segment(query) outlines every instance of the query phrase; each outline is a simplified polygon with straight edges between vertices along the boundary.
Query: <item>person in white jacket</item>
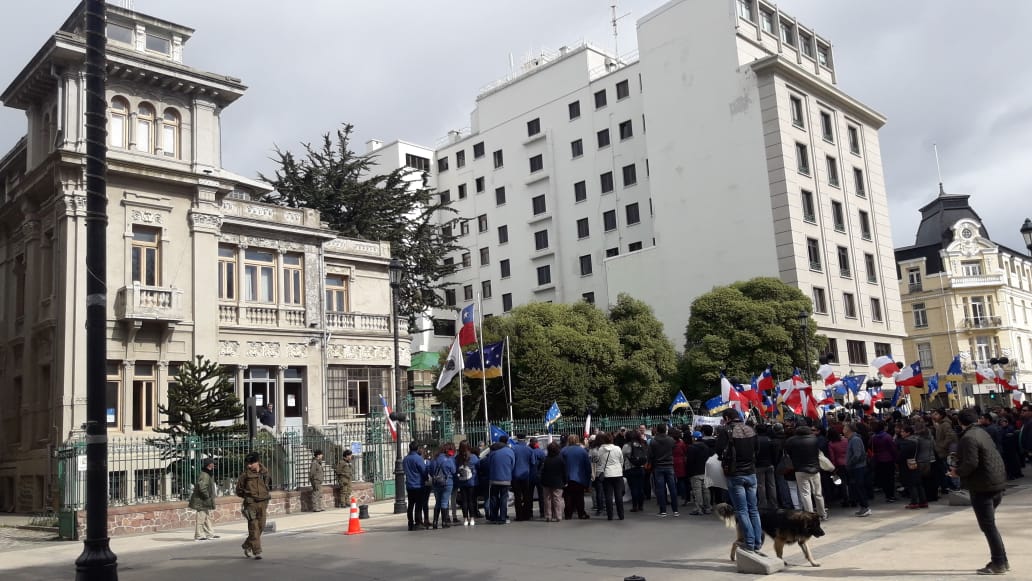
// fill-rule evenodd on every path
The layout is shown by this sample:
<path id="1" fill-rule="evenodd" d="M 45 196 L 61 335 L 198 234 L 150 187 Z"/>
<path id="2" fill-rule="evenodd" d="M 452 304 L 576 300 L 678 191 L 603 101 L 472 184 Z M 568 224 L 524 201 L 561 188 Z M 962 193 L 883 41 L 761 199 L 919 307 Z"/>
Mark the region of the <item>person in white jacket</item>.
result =
<path id="1" fill-rule="evenodd" d="M 597 436 L 601 441 L 601 445 L 598 449 L 598 454 L 600 470 L 600 475 L 603 479 L 604 501 L 608 520 L 613 520 L 615 503 L 617 517 L 624 521 L 623 497 L 624 493 L 623 474 L 624 462 L 622 450 L 613 444 L 611 434 L 604 433 Z"/>

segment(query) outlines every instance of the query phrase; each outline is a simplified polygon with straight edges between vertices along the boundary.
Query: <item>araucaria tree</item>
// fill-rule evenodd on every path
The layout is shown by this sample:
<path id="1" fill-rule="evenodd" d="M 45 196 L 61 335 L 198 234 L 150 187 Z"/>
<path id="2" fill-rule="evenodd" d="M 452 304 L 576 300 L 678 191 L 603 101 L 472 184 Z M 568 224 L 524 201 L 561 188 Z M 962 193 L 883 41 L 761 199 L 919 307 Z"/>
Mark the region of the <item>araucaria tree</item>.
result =
<path id="1" fill-rule="evenodd" d="M 460 249 L 452 232 L 458 217 L 439 221 L 439 214 L 455 213 L 450 204 L 426 185 L 426 175 L 413 168 L 401 168 L 378 174 L 376 156 L 357 156 L 350 148 L 352 126 L 347 124 L 333 134 L 325 133 L 319 146 L 305 143 L 301 155 L 275 148 L 276 160 L 279 166 L 272 177 L 259 176 L 277 190 L 265 197 L 265 201 L 296 208 L 317 209 L 330 227 L 346 237 L 390 242 L 393 257 L 401 261 L 407 274 L 399 292 L 400 312 L 406 314 L 422 313 L 429 308 L 445 306 L 441 291 L 446 285 L 444 278 L 455 272 L 457 265 L 445 263 L 444 258 Z"/>
<path id="2" fill-rule="evenodd" d="M 624 293 L 619 293 L 616 304 L 610 308 L 609 317 L 618 335 L 623 357 L 617 367 L 617 382 L 616 395 L 622 409 L 633 409 L 648 410 L 669 402 L 677 390 L 671 381 L 677 370 L 677 358 L 675 350 L 669 339 L 665 336 L 662 323 L 656 318 L 652 309 L 649 305 Z"/>
<path id="3" fill-rule="evenodd" d="M 244 413 L 244 406 L 236 395 L 228 372 L 219 364 L 198 355 L 195 361 L 188 361 L 182 364 L 174 382 L 170 382 L 168 392 L 168 405 L 159 404 L 158 408 L 165 421 L 154 431 L 167 435 L 169 444 L 174 445 L 188 436 L 212 436 L 239 433 L 246 430 L 246 426 L 240 422 Z"/>

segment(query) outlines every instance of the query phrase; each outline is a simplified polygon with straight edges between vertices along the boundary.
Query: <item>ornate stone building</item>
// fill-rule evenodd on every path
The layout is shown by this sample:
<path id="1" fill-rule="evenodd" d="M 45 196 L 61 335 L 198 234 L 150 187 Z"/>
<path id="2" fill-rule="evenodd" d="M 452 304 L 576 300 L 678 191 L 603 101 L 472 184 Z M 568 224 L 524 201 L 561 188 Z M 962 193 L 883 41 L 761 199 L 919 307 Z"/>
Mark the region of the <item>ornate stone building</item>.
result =
<path id="1" fill-rule="evenodd" d="M 147 435 L 164 420 L 157 411 L 181 363 L 201 354 L 231 368 L 238 395 L 274 403 L 280 430 L 358 418 L 379 406 L 379 394 L 390 395 L 393 346 L 390 321 L 389 244 L 337 238 L 315 211 L 283 208 L 256 202 L 270 187 L 222 168 L 220 114 L 247 90 L 239 79 L 194 69 L 183 63 L 183 47 L 194 31 L 186 27 L 108 5 L 108 225 L 107 422 L 112 438 Z M 83 8 L 81 4 L 0 95 L 5 106 L 25 111 L 28 132 L 0 162 L 0 511 L 37 510 L 52 503 L 56 486 L 54 449 L 79 432 L 85 420 L 85 158 Z M 133 474 L 111 472 L 111 495 L 145 494 Z M 409 360 L 406 338 L 402 360 Z"/>

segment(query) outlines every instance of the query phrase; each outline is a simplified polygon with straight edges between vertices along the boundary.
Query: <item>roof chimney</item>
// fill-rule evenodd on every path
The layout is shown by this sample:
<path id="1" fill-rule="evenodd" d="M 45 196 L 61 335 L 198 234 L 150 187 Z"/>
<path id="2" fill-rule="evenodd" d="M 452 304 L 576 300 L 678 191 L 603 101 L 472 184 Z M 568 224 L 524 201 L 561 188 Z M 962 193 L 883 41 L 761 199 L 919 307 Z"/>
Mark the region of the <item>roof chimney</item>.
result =
<path id="1" fill-rule="evenodd" d="M 370 153 L 379 149 L 383 144 L 382 140 L 375 139 L 371 139 L 366 142 L 367 153 Z"/>

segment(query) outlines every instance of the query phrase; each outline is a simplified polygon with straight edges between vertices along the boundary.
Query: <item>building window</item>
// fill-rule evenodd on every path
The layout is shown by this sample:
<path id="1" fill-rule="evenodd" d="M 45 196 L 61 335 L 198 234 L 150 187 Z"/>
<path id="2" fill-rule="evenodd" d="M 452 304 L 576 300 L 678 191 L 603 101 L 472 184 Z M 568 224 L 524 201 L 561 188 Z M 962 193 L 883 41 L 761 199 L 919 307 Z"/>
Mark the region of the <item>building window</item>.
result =
<path id="1" fill-rule="evenodd" d="M 437 161 L 437 169 L 438 173 L 443 173 L 449 169 L 449 159 L 446 155 L 441 157 Z"/>
<path id="2" fill-rule="evenodd" d="M 605 254 L 607 258 L 612 257 L 618 256 L 619 254 L 619 247 L 616 247 L 612 248 L 606 249 Z"/>
<path id="3" fill-rule="evenodd" d="M 866 345 L 865 341 L 847 340 L 847 354 L 849 363 L 853 365 L 864 365 L 868 364 Z"/>
<path id="4" fill-rule="evenodd" d="M 457 303 L 457 298 L 455 289 L 444 289 L 445 302 L 446 306 L 455 306 Z"/>
<path id="5" fill-rule="evenodd" d="M 610 146 L 610 135 L 608 129 L 604 129 L 597 132 L 597 143 L 599 149 Z"/>
<path id="6" fill-rule="evenodd" d="M 543 214 L 547 211 L 545 195 L 541 194 L 532 198 L 532 207 L 533 215 L 538 215 Z"/>
<path id="7" fill-rule="evenodd" d="M 548 230 L 541 230 L 534 233 L 535 246 L 535 250 L 542 250 L 547 249 L 549 245 L 548 234 Z"/>
<path id="8" fill-rule="evenodd" d="M 827 353 L 835 356 L 835 359 L 838 360 L 838 356 L 839 352 L 837 345 L 837 339 L 833 338 L 828 338 L 827 340 L 828 342 Z"/>
<path id="9" fill-rule="evenodd" d="M 579 261 L 580 273 L 581 276 L 587 276 L 592 274 L 592 261 L 590 255 L 584 255 L 579 257 Z"/>
<path id="10" fill-rule="evenodd" d="M 833 217 L 834 229 L 839 232 L 845 232 L 845 223 L 843 207 L 842 203 L 838 201 L 832 201 L 831 205 Z"/>
<path id="11" fill-rule="evenodd" d="M 492 289 L 490 280 L 486 280 L 481 282 L 482 292 L 482 298 L 487 299 L 492 298 Z"/>
<path id="12" fill-rule="evenodd" d="M 829 46 L 818 43 L 817 48 L 817 60 L 820 65 L 828 68 L 832 67 L 830 56 L 830 48 Z"/>
<path id="13" fill-rule="evenodd" d="M 813 39 L 811 35 L 800 30 L 799 37 L 800 49 L 804 55 L 810 58 L 814 58 L 814 54 Z"/>
<path id="14" fill-rule="evenodd" d="M 583 156 L 583 143 L 582 139 L 578 139 L 571 142 L 571 154 L 572 158 L 577 158 Z"/>
<path id="15" fill-rule="evenodd" d="M 445 257 L 442 262 L 444 266 L 453 266 L 455 263 L 454 257 Z"/>
<path id="16" fill-rule="evenodd" d="M 826 163 L 828 175 L 828 185 L 838 188 L 840 184 L 837 162 L 836 158 L 830 156 L 826 156 Z"/>
<path id="17" fill-rule="evenodd" d="M 154 138 L 155 112 L 154 108 L 148 103 L 141 103 L 138 108 L 136 120 L 136 133 L 135 138 L 136 150 L 149 153 L 153 151 L 154 145 L 153 140 Z"/>
<path id="18" fill-rule="evenodd" d="M 500 275 L 503 279 L 511 277 L 511 265 L 509 259 L 504 259 L 499 262 L 500 268 Z"/>
<path id="19" fill-rule="evenodd" d="M 801 190 L 801 201 L 804 221 L 815 223 L 816 221 L 814 199 L 813 193 L 806 190 Z"/>
<path id="20" fill-rule="evenodd" d="M 133 366 L 133 394 L 132 429 L 136 431 L 153 428 L 155 424 L 154 420 L 156 413 L 156 382 L 154 370 L 155 366 L 151 363 L 138 363 Z"/>
<path id="21" fill-rule="evenodd" d="M 871 226 L 868 212 L 861 210 L 858 213 L 861 235 L 864 240 L 871 240 L 872 236 Z"/>
<path id="22" fill-rule="evenodd" d="M 111 103 L 109 111 L 109 126 L 108 130 L 109 140 L 109 145 L 114 148 L 126 148 L 129 141 L 128 130 L 129 108 L 127 101 L 120 97 L 115 97 Z"/>
<path id="23" fill-rule="evenodd" d="M 163 155 L 167 157 L 178 158 L 179 154 L 180 116 L 176 110 L 169 108 L 164 111 L 162 121 L 162 145 Z"/>
<path id="24" fill-rule="evenodd" d="M 474 144 L 472 149 L 473 151 L 473 155 L 474 159 L 479 159 L 485 155 L 485 146 L 484 142 L 479 142 Z"/>
<path id="25" fill-rule="evenodd" d="M 822 110 L 820 113 L 822 132 L 822 138 L 826 141 L 833 143 L 834 141 L 834 128 L 831 114 Z"/>
<path id="26" fill-rule="evenodd" d="M 774 18 L 773 13 L 761 8 L 760 13 L 760 24 L 763 31 L 774 36 Z"/>
<path id="27" fill-rule="evenodd" d="M 464 300 L 469 301 L 473 300 L 474 296 L 473 291 L 473 285 L 464 285 L 463 288 Z"/>
<path id="28" fill-rule="evenodd" d="M 795 96 L 790 96 L 790 103 L 792 122 L 794 125 L 800 128 L 805 128 L 805 119 L 802 98 Z"/>
<path id="29" fill-rule="evenodd" d="M 741 18 L 749 21 L 753 21 L 754 0 L 737 0 L 737 4 L 738 16 Z"/>
<path id="30" fill-rule="evenodd" d="M 875 357 L 887 356 L 891 356 L 891 345 L 888 343 L 884 343 L 874 342 Z"/>
<path id="31" fill-rule="evenodd" d="M 923 290 L 920 268 L 909 268 L 907 272 L 909 292 L 917 292 Z"/>
<path id="32" fill-rule="evenodd" d="M 822 269 L 822 263 L 819 243 L 817 239 L 807 238 L 806 244 L 810 270 L 820 272 Z"/>
<path id="33" fill-rule="evenodd" d="M 461 263 L 463 268 L 467 268 L 471 267 L 471 253 L 467 251 L 462 253 L 461 258 Z"/>
<path id="34" fill-rule="evenodd" d="M 169 55 L 171 51 L 171 43 L 170 39 L 158 35 L 150 34 L 146 34 L 145 46 L 148 51 Z"/>
<path id="35" fill-rule="evenodd" d="M 122 365 L 120 361 L 107 361 L 106 366 L 105 405 L 106 425 L 110 428 L 117 428 L 119 424 L 120 401 L 122 378 Z M 15 395 L 20 396 L 21 389 L 16 389 Z"/>
<path id="36" fill-rule="evenodd" d="M 445 205 L 449 204 L 451 200 L 450 195 L 450 190 L 443 190 L 439 195 L 441 204 Z"/>
<path id="37" fill-rule="evenodd" d="M 635 185 L 637 180 L 636 175 L 636 165 L 632 163 L 632 164 L 622 167 L 623 185 L 625 187 L 627 187 Z"/>
<path id="38" fill-rule="evenodd" d="M 466 162 L 465 151 L 463 150 L 459 150 L 455 152 L 456 168 L 461 168 L 465 166 Z"/>
<path id="39" fill-rule="evenodd" d="M 507 225 L 502 225 L 497 228 L 498 238 L 498 244 L 504 244 L 508 243 L 508 234 Z"/>
<path id="40" fill-rule="evenodd" d="M 575 101 L 568 104 L 569 119 L 572 120 L 579 118 L 581 114 L 580 109 L 580 105 L 579 101 Z"/>
<path id="41" fill-rule="evenodd" d="M 247 249 L 244 256 L 245 294 L 245 300 L 254 302 L 275 303 L 275 285 L 274 278 L 275 258 L 273 252 L 255 249 Z"/>
<path id="42" fill-rule="evenodd" d="M 856 318 L 857 316 L 855 297 L 852 293 L 843 293 L 843 297 L 844 313 L 846 318 Z"/>
<path id="43" fill-rule="evenodd" d="M 877 283 L 877 272 L 874 254 L 865 253 L 865 267 L 867 275 L 867 281 L 870 283 Z"/>
<path id="44" fill-rule="evenodd" d="M 303 260 L 301 254 L 284 254 L 282 258 L 283 266 L 282 272 L 283 276 L 282 287 L 283 285 L 283 293 L 282 302 L 286 304 L 299 305 L 303 303 Z"/>
<path id="45" fill-rule="evenodd" d="M 469 220 L 464 219 L 459 223 L 460 231 L 459 236 L 464 236 L 470 234 Z"/>
<path id="46" fill-rule="evenodd" d="M 847 278 L 851 278 L 851 272 L 848 248 L 841 246 L 837 246 L 837 257 L 840 270 L 840 276 Z"/>
<path id="47" fill-rule="evenodd" d="M 423 172 L 429 172 L 431 168 L 430 160 L 427 158 L 410 154 L 405 155 L 406 160 L 405 165 L 418 171 Z"/>
<path id="48" fill-rule="evenodd" d="M 796 43 L 795 33 L 795 29 L 793 25 L 784 21 L 780 22 L 781 39 L 783 43 L 789 46 L 795 47 Z"/>
<path id="49" fill-rule="evenodd" d="M 934 368 L 932 353 L 932 348 L 930 343 L 917 343 L 917 350 L 921 367 L 929 369 Z"/>
<path id="50" fill-rule="evenodd" d="M 635 241 L 637 242 L 633 242 L 628 245 L 628 251 L 631 252 L 642 250 L 644 244 L 640 241 Z"/>
<path id="51" fill-rule="evenodd" d="M 812 287 L 812 300 L 814 313 L 827 314 L 827 303 L 825 289 L 818 287 Z"/>
<path id="52" fill-rule="evenodd" d="M 797 142 L 795 147 L 797 159 L 797 169 L 799 173 L 806 175 L 810 175 L 810 166 L 809 162 L 808 149 L 805 144 Z"/>
<path id="53" fill-rule="evenodd" d="M 236 274 L 237 270 L 236 253 L 235 248 L 228 246 L 220 245 L 218 250 L 219 254 L 218 280 L 219 290 L 219 298 L 225 300 L 232 300 L 236 299 Z"/>
<path id="54" fill-rule="evenodd" d="M 113 23 L 108 22 L 106 28 L 106 34 L 107 38 L 124 44 L 128 44 L 132 45 L 134 36 L 133 29 Z"/>
<path id="55" fill-rule="evenodd" d="M 456 321 L 452 319 L 433 319 L 434 336 L 454 337 L 456 333 Z M 452 293 L 455 294 L 455 290 L 451 290 Z M 332 371 L 333 367 L 330 368 Z"/>
<path id="56" fill-rule="evenodd" d="M 623 140 L 630 139 L 633 135 L 633 125 L 631 120 L 627 120 L 620 123 L 618 127 L 620 139 Z"/>
<path id="57" fill-rule="evenodd" d="M 595 292 L 586 292 L 582 294 L 582 300 L 587 303 L 593 305 L 595 304 Z"/>
<path id="58" fill-rule="evenodd" d="M 590 235 L 589 221 L 588 218 L 582 218 L 577 220 L 577 225 L 578 239 L 588 238 Z"/>
<path id="59" fill-rule="evenodd" d="M 325 286 L 326 308 L 328 312 L 343 313 L 348 311 L 348 280 L 346 276 L 339 274 L 328 274 L 325 278 Z M 452 291 L 452 296 L 454 299 L 454 291 Z"/>
<path id="60" fill-rule="evenodd" d="M 475 180 L 475 193 L 482 193 L 485 189 L 485 177 L 476 177 Z"/>
<path id="61" fill-rule="evenodd" d="M 506 204 L 506 194 L 505 187 L 499 187 L 495 189 L 496 205 L 499 206 Z"/>
<path id="62" fill-rule="evenodd" d="M 638 224 L 640 220 L 639 206 L 637 202 L 626 205 L 625 210 L 627 224 L 630 225 Z"/>
<path id="63" fill-rule="evenodd" d="M 871 317 L 872 321 L 877 322 L 882 322 L 883 318 L 882 310 L 881 305 L 881 300 L 878 298 L 873 298 L 873 296 L 870 300 L 871 304 Z"/>
<path id="64" fill-rule="evenodd" d="M 581 202 L 585 201 L 587 196 L 586 191 L 586 181 L 579 181 L 574 184 L 574 188 L 575 202 Z"/>
<path id="65" fill-rule="evenodd" d="M 537 281 L 539 286 L 549 284 L 551 283 L 550 269 L 550 265 L 545 265 L 537 268 L 536 271 L 537 277 Z"/>
<path id="66" fill-rule="evenodd" d="M 850 125 L 847 129 L 848 135 L 850 152 L 857 155 L 860 155 L 860 146 L 859 129 L 855 126 Z"/>
<path id="67" fill-rule="evenodd" d="M 504 163 L 503 150 L 497 150 L 493 152 L 493 160 L 494 168 L 498 169 L 499 168 L 503 167 Z"/>
<path id="68" fill-rule="evenodd" d="M 488 218 L 486 214 L 482 214 L 478 216 L 478 231 L 482 233 L 487 231 L 489 227 L 488 222 Z"/>
<path id="69" fill-rule="evenodd" d="M 609 210 L 604 212 L 603 216 L 604 230 L 606 232 L 614 230 L 617 228 L 616 211 L 614 210 Z"/>
<path id="70" fill-rule="evenodd" d="M 483 266 L 490 264 L 490 254 L 489 247 L 484 247 L 479 249 L 480 261 L 480 265 Z"/>
<path id="71" fill-rule="evenodd" d="M 132 229 L 133 237 L 131 249 L 132 277 L 132 282 L 147 286 L 157 286 L 161 284 L 160 260 L 160 229 L 134 225 Z"/>
<path id="72" fill-rule="evenodd" d="M 621 100 L 629 96 L 629 84 L 628 80 L 624 80 L 616 83 L 616 91 L 617 99 Z"/>
<path id="73" fill-rule="evenodd" d="M 511 311 L 513 307 L 512 294 L 510 293 L 504 293 L 502 296 L 502 300 L 503 312 L 507 312 Z"/>
<path id="74" fill-rule="evenodd" d="M 458 198 L 460 200 L 466 199 L 467 195 L 467 188 L 466 184 L 460 184 L 457 186 Z"/>
<path id="75" fill-rule="evenodd" d="M 982 276 L 983 273 L 982 268 L 982 261 L 961 261 L 961 271 L 963 276 Z"/>
<path id="76" fill-rule="evenodd" d="M 866 197 L 866 192 L 864 176 L 862 169 L 858 168 L 853 168 L 853 176 L 856 195 L 860 197 Z"/>
<path id="77" fill-rule="evenodd" d="M 600 175 L 600 187 L 602 194 L 607 193 L 613 191 L 614 187 L 614 181 L 612 172 L 606 172 Z"/>
<path id="78" fill-rule="evenodd" d="M 604 89 L 599 91 L 594 94 L 594 98 L 595 108 L 598 109 L 605 107 L 607 105 L 607 101 L 606 90 Z"/>
<path id="79" fill-rule="evenodd" d="M 543 169 L 543 156 L 540 154 L 534 156 L 529 159 L 530 172 L 533 173 L 539 171 Z"/>
<path id="80" fill-rule="evenodd" d="M 915 328 L 928 328 L 928 323 L 926 307 L 924 303 L 914 303 L 913 308 L 913 319 Z"/>
<path id="81" fill-rule="evenodd" d="M 538 117 L 527 122 L 527 132 L 529 137 L 536 135 L 541 132 L 540 125 L 540 120 Z"/>

